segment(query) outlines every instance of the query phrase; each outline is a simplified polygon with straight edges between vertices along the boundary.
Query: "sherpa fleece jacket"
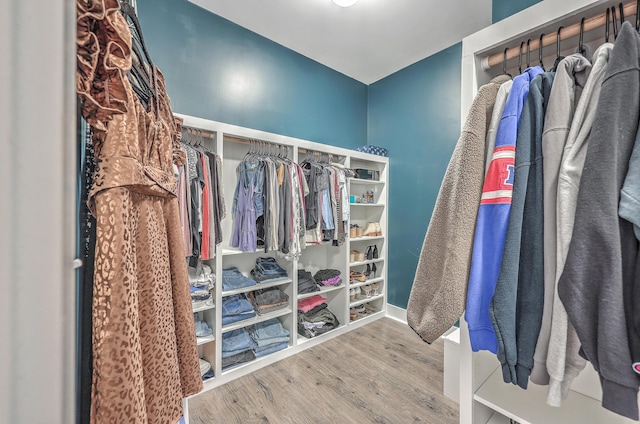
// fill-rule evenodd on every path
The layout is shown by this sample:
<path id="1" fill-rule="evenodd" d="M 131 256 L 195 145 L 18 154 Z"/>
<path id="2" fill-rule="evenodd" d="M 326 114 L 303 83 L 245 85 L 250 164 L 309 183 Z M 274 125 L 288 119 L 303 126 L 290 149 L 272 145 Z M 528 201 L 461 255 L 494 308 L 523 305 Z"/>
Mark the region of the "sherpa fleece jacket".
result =
<path id="1" fill-rule="evenodd" d="M 640 106 L 640 35 L 627 20 L 622 26 L 612 51 L 603 84 L 584 165 L 576 206 L 575 223 L 563 273 L 558 283 L 558 292 L 581 343 L 581 355 L 590 361 L 600 376 L 603 391 L 602 406 L 627 418 L 638 420 L 638 406 L 637 397 L 640 378 L 634 371 L 632 353 L 638 345 L 637 323 L 633 322 L 634 294 L 638 294 L 638 244 L 631 222 L 618 217 L 618 208 L 621 190 L 634 144 L 637 138 Z"/>
<path id="2" fill-rule="evenodd" d="M 497 340 L 489 314 L 489 306 L 493 296 L 502 256 L 511 206 L 517 133 L 518 125 L 524 102 L 529 92 L 529 83 L 543 70 L 540 66 L 529 68 L 514 79 L 512 87 L 507 99 L 498 132 L 490 166 L 485 179 L 477 218 L 469 280 L 465 319 L 468 324 L 472 351 L 487 350 L 497 354 Z"/>
<path id="3" fill-rule="evenodd" d="M 486 85 L 480 88 L 469 111 L 468 116 L 445 173 L 426 234 L 419 259 L 407 309 L 407 319 L 410 326 L 422 339 L 430 343 L 436 340 L 460 318 L 464 311 L 475 226 L 485 173 L 485 140 L 497 93 L 502 84 L 511 80 L 506 76 L 498 76 Z"/>

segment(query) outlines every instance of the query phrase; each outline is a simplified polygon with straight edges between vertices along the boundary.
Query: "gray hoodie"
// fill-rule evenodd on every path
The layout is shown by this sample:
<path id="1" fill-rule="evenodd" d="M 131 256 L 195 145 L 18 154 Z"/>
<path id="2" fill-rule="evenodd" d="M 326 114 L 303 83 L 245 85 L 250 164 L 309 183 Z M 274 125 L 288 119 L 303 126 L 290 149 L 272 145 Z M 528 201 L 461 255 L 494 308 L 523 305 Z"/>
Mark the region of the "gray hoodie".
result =
<path id="1" fill-rule="evenodd" d="M 542 137 L 543 171 L 544 251 L 544 301 L 542 322 L 534 354 L 534 364 L 530 377 L 532 382 L 538 384 L 548 384 L 549 380 L 547 369 L 547 354 L 549 343 L 556 278 L 556 210 L 557 184 L 562 154 L 571 125 L 575 109 L 591 69 L 591 64 L 585 57 L 579 54 L 572 54 L 561 61 L 558 66 L 545 116 L 544 131 Z"/>
<path id="2" fill-rule="evenodd" d="M 568 137 L 564 148 L 558 181 L 556 206 L 557 216 L 556 278 L 559 279 L 564 266 L 573 228 L 578 192 L 592 127 L 597 111 L 597 106 L 602 84 L 613 45 L 606 42 L 594 52 L 593 66 L 577 106 Z M 579 354 L 580 343 L 574 329 L 569 323 L 567 314 L 562 303 L 557 296 L 557 289 L 554 295 L 553 311 L 550 340 L 547 359 L 547 369 L 550 376 L 550 382 L 547 403 L 559 407 L 568 394 L 572 381 L 586 365 L 586 361 Z"/>
<path id="3" fill-rule="evenodd" d="M 558 293 L 581 342 L 581 355 L 590 361 L 600 375 L 603 393 L 602 405 L 609 410 L 638 421 L 638 390 L 640 379 L 633 371 L 630 344 L 636 344 L 629 336 L 635 334 L 634 323 L 627 314 L 633 291 L 637 293 L 636 274 L 638 263 L 638 242 L 634 234 L 632 223 L 618 217 L 620 193 L 638 131 L 638 120 L 640 116 L 640 35 L 628 22 L 624 22 L 615 43 L 603 83 L 584 165 L 578 194 L 573 232 L 563 272 L 558 283 Z"/>

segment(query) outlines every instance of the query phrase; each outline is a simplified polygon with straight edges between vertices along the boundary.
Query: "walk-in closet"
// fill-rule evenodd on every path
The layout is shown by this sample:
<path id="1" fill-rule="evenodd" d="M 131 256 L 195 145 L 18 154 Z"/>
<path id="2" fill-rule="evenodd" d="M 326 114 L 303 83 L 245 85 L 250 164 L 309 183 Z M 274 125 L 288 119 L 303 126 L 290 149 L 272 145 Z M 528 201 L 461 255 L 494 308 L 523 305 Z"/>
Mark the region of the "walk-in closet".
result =
<path id="1" fill-rule="evenodd" d="M 306 0 L 50 0 L 7 0 L 0 3 L 0 199 L 0 423 L 96 424 L 117 423 L 180 424 L 241 423 L 626 424 L 640 421 L 640 1 L 588 0 Z"/>

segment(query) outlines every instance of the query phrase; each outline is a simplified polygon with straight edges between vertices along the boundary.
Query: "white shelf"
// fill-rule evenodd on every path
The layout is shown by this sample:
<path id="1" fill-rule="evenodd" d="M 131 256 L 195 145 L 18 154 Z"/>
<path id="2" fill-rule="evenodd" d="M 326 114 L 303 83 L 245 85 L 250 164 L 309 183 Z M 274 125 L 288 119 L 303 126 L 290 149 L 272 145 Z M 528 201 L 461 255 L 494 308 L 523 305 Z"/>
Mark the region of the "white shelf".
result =
<path id="1" fill-rule="evenodd" d="M 344 283 L 339 285 L 337 286 L 322 286 L 319 291 L 317 291 L 309 293 L 299 294 L 297 298 L 299 300 L 311 297 L 315 295 L 323 295 L 323 294 L 339 290 L 345 287 Z"/>
<path id="2" fill-rule="evenodd" d="M 362 237 L 356 237 L 352 238 L 350 237 L 351 242 L 367 241 L 384 239 L 386 237 L 384 236 L 364 236 Z"/>
<path id="3" fill-rule="evenodd" d="M 236 372 L 238 370 L 269 358 L 273 355 L 280 354 L 291 348 L 293 346 L 289 345 L 286 348 L 261 357 L 256 357 L 255 359 L 227 369 L 222 371 L 222 375 L 224 376 L 230 373 Z"/>
<path id="4" fill-rule="evenodd" d="M 360 298 L 360 299 L 350 303 L 349 306 L 350 308 L 354 307 L 380 299 L 384 298 L 384 294 L 380 294 L 380 295 L 368 297 L 369 298 Z"/>
<path id="5" fill-rule="evenodd" d="M 213 305 L 207 305 L 196 308 L 193 308 L 193 313 L 201 312 L 204 311 L 208 310 L 213 309 L 215 308 L 215 304 L 211 304 Z"/>
<path id="6" fill-rule="evenodd" d="M 255 285 L 241 288 L 232 290 L 224 291 L 222 293 L 222 298 L 238 294 L 251 292 L 257 290 L 288 284 L 292 283 L 292 279 L 288 278 L 280 281 L 275 281 L 267 283 L 258 283 Z"/>
<path id="7" fill-rule="evenodd" d="M 383 181 L 370 180 L 355 178 L 351 178 L 348 180 L 352 183 L 363 185 L 383 185 L 386 183 Z"/>
<path id="8" fill-rule="evenodd" d="M 386 204 L 376 203 L 350 203 L 351 208 L 352 207 L 356 206 L 361 207 L 384 207 L 385 205 Z"/>
<path id="9" fill-rule="evenodd" d="M 223 256 L 234 255 L 242 254 L 247 253 L 256 253 L 254 252 L 244 252 L 239 249 L 235 248 L 227 247 L 228 248 L 223 248 L 221 249 L 222 253 Z"/>
<path id="10" fill-rule="evenodd" d="M 491 417 L 487 423 L 488 424 L 511 424 L 511 423 L 510 419 L 496 412 Z"/>
<path id="11" fill-rule="evenodd" d="M 281 316 L 288 315 L 292 313 L 292 309 L 288 307 L 281 309 L 266 314 L 260 315 L 244 320 L 223 326 L 222 329 L 222 334 L 236 329 L 245 327 L 274 318 L 277 318 Z"/>
<path id="12" fill-rule="evenodd" d="M 384 314 L 384 312 L 380 310 L 375 312 L 371 312 L 365 315 L 361 316 L 359 315 L 355 320 L 351 321 L 350 322 L 351 325 L 358 324 L 360 325 L 367 321 L 376 319 L 382 317 L 380 316 Z"/>
<path id="13" fill-rule="evenodd" d="M 352 267 L 364 265 L 374 263 L 380 262 L 384 261 L 384 258 L 377 258 L 375 259 L 362 261 L 360 262 L 353 262 L 349 263 L 349 267 Z"/>
<path id="14" fill-rule="evenodd" d="M 202 345 L 215 341 L 216 339 L 214 335 L 210 335 L 212 336 L 202 337 L 197 337 L 197 344 L 198 346 Z"/>
<path id="15" fill-rule="evenodd" d="M 525 391 L 516 385 L 503 383 L 502 371 L 499 366 L 475 393 L 474 399 L 497 412 L 522 424 L 560 423 L 565 424 L 601 423 L 612 424 L 630 424 L 636 422 L 615 414 L 603 408 L 599 401 L 571 390 L 569 395 L 560 408 L 552 407 L 546 404 L 547 391 L 548 387 L 530 383 Z"/>
<path id="16" fill-rule="evenodd" d="M 337 330 L 345 326 L 344 325 L 343 323 L 336 328 L 326 332 L 318 336 L 316 336 L 312 338 L 308 338 L 304 336 L 299 333 L 297 335 L 297 344 L 300 345 L 306 343 L 323 338 L 324 336 L 328 335 Z"/>
<path id="17" fill-rule="evenodd" d="M 383 282 L 384 281 L 384 277 L 379 277 L 368 280 L 364 282 L 350 283 L 350 288 L 354 288 L 375 283 Z"/>

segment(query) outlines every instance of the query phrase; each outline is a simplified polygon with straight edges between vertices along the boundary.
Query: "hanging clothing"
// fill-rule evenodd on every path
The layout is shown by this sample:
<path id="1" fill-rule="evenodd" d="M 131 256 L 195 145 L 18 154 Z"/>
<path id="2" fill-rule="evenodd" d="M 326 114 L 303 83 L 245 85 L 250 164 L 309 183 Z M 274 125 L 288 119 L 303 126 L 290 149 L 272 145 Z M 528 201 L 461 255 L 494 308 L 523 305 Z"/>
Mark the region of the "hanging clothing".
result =
<path id="1" fill-rule="evenodd" d="M 173 164 L 183 164 L 184 158 L 179 147 L 177 128 L 166 93 L 162 74 L 154 69 L 157 78 L 156 95 L 146 111 L 132 89 L 126 75 L 131 66 L 131 34 L 115 0 L 104 0 L 87 5 L 84 1 L 77 1 L 78 13 L 77 51 L 78 67 L 76 77 L 78 92 L 83 101 L 82 114 L 95 129 L 97 167 L 94 184 L 89 194 L 89 206 L 97 221 L 93 313 L 93 376 L 91 422 L 142 422 L 157 423 L 176 422 L 182 415 L 182 398 L 202 390 L 188 277 L 181 231 Z"/>
<path id="2" fill-rule="evenodd" d="M 544 72 L 536 76 L 529 85 L 529 93 L 524 103 L 517 133 L 512 201 L 501 264 L 492 301 L 489 310 L 498 343 L 498 358 L 502 366 L 503 378 L 506 383 L 517 384 L 526 389 L 541 321 L 543 304 L 542 253 L 539 249 L 532 249 L 527 257 L 521 256 L 521 243 L 531 243 L 533 238 L 542 241 L 542 219 L 536 220 L 524 221 L 525 200 L 529 191 L 532 202 L 538 187 L 542 188 L 542 174 L 535 172 L 542 169 L 541 142 L 546 105 L 549 98 L 554 76 L 553 72 Z M 530 278 L 535 274 L 539 276 L 538 280 L 519 278 L 524 274 Z M 542 200 L 540 196 L 539 208 L 541 213 Z M 531 348 L 523 350 L 525 345 Z M 521 275 L 520 262 L 523 266 Z"/>
<path id="3" fill-rule="evenodd" d="M 518 126 L 524 102 L 529 92 L 529 85 L 532 79 L 543 71 L 540 67 L 533 67 L 526 70 L 514 79 L 512 88 L 507 99 L 499 127 L 491 164 L 484 183 L 476 225 L 469 281 L 465 319 L 469 325 L 470 338 L 473 351 L 487 350 L 497 354 L 498 344 L 489 315 L 489 308 L 494 292 L 504 246 L 510 210 L 513 184 L 514 162 Z"/>
<path id="4" fill-rule="evenodd" d="M 429 226 L 425 237 L 407 307 L 407 320 L 412 329 L 423 339 L 429 343 L 434 342 L 458 320 L 464 311 L 474 231 L 484 178 L 485 158 L 485 137 L 493 111 L 497 93 L 502 85 L 512 81 L 506 76 L 498 76 L 486 85 L 480 88 L 469 111 L 468 117 L 447 168 L 435 205 Z"/>
<path id="5" fill-rule="evenodd" d="M 563 152 L 558 181 L 556 206 L 557 218 L 556 280 L 560 279 L 560 273 L 564 268 L 566 255 L 572 235 L 579 187 L 593 123 L 595 118 L 602 85 L 613 45 L 607 42 L 597 49 L 594 55 L 592 68 L 578 103 Z M 572 381 L 586 365 L 586 360 L 579 355 L 580 343 L 573 328 L 570 324 L 563 304 L 557 296 L 557 290 L 554 290 L 554 296 L 549 349 L 547 356 L 547 370 L 550 376 L 550 382 L 547 402 L 553 406 L 559 406 L 568 394 Z"/>
<path id="6" fill-rule="evenodd" d="M 549 346 L 556 276 L 556 246 L 557 242 L 556 219 L 556 206 L 558 177 L 562 155 L 573 117 L 575 109 L 591 69 L 591 63 L 583 56 L 579 54 L 574 54 L 567 57 L 558 64 L 547 108 L 542 139 L 543 171 L 543 199 L 544 241 L 543 245 L 544 281 L 544 297 L 542 322 L 534 354 L 534 365 L 530 375 L 531 381 L 537 384 L 549 384 L 549 378 L 547 370 L 547 352 Z"/>
<path id="7" fill-rule="evenodd" d="M 602 406 L 628 418 L 638 420 L 638 407 L 637 396 L 640 379 L 631 365 L 640 360 L 640 340 L 635 325 L 638 303 L 633 295 L 637 292 L 638 241 L 635 237 L 632 223 L 618 216 L 620 193 L 627 172 L 632 150 L 638 135 L 638 122 L 640 115 L 640 35 L 628 22 L 624 22 L 614 45 L 604 79 L 583 170 L 576 206 L 575 222 L 563 272 L 558 282 L 558 294 L 577 333 L 581 344 L 581 355 L 591 362 L 600 375 L 603 393 Z"/>

